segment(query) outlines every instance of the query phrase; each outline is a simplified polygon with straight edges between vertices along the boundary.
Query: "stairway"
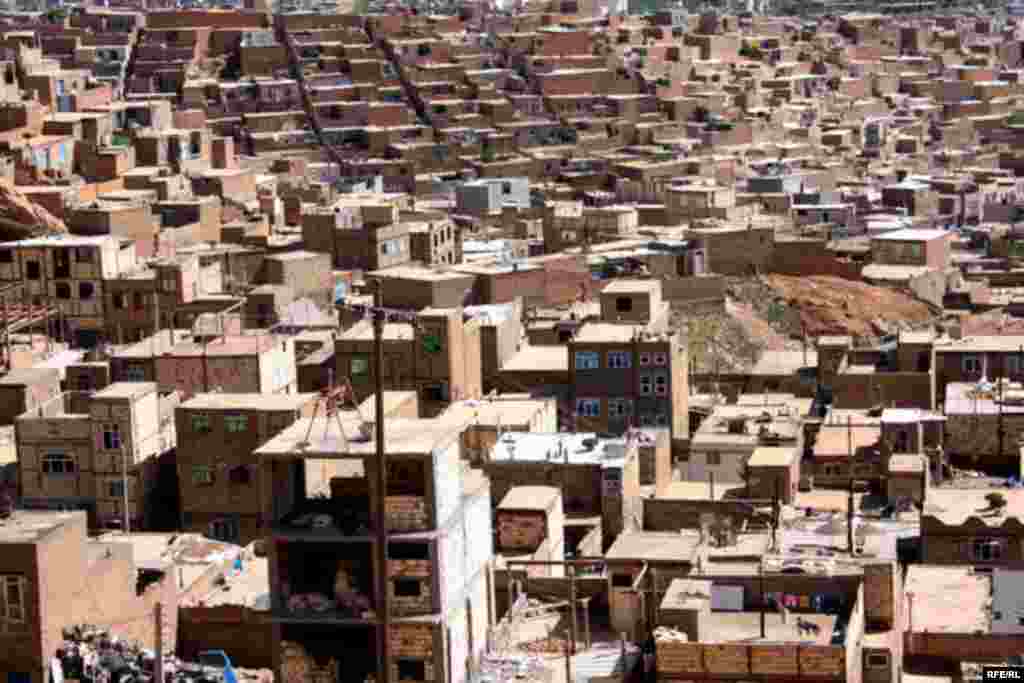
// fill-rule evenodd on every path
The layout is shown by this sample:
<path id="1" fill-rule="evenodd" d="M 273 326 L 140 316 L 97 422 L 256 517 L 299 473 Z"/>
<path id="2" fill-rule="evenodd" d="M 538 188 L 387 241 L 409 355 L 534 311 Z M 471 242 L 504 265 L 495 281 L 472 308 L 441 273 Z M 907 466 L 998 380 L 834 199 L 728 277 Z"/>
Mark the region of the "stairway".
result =
<path id="1" fill-rule="evenodd" d="M 407 101 L 412 105 L 420 122 L 424 125 L 431 127 L 435 135 L 435 139 L 440 140 L 439 129 L 428 107 L 420 95 L 418 89 L 408 78 L 403 65 L 393 47 L 385 38 L 375 36 L 371 23 L 367 22 L 366 31 L 376 48 L 381 51 L 392 65 L 394 69 Z"/>
<path id="2" fill-rule="evenodd" d="M 340 153 L 327 141 L 306 82 L 301 60 L 293 40 L 284 23 L 284 15 L 278 14 L 274 16 L 275 37 L 280 44 L 284 46 L 292 76 L 298 84 L 303 108 L 319 144 L 327 155 L 330 161 L 338 165 L 340 173 L 346 166 L 345 160 Z"/>

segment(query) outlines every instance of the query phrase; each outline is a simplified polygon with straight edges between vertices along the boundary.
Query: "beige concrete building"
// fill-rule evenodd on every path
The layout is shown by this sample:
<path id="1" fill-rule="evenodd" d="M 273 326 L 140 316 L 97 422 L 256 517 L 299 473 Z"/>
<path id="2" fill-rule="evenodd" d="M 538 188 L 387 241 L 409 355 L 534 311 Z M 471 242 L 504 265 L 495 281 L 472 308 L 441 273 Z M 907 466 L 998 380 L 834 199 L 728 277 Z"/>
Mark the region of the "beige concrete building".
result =
<path id="1" fill-rule="evenodd" d="M 161 396 L 152 382 L 113 383 L 97 393 L 65 392 L 33 411 L 22 414 L 15 420 L 15 436 L 18 446 L 20 494 L 26 507 L 46 509 L 80 509 L 89 511 L 91 526 L 103 528 L 122 528 L 126 522 L 135 530 L 167 522 L 166 509 L 156 503 L 159 498 L 162 460 L 176 445 L 172 411 L 178 400 L 177 395 Z"/>

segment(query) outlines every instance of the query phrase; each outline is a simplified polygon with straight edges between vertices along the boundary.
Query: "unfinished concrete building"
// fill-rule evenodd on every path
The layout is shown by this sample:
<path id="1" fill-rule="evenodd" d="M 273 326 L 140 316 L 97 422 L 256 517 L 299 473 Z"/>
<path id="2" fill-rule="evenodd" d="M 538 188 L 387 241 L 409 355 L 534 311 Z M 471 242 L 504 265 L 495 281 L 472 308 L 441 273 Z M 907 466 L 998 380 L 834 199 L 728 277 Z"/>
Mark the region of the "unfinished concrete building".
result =
<path id="1" fill-rule="evenodd" d="M 268 542 L 276 669 L 282 680 L 296 681 L 312 674 L 325 681 L 381 679 L 380 667 L 389 666 L 389 680 L 466 682 L 470 663 L 478 660 L 486 645 L 490 606 L 486 569 L 492 557 L 491 537 L 492 529 L 488 479 L 462 465 L 462 427 L 443 420 L 386 419 L 387 491 L 379 492 L 376 447 L 369 423 L 347 416 L 301 419 L 256 451 L 264 477 L 264 516 L 270 523 Z M 386 571 L 389 608 L 387 662 L 378 656 L 379 628 L 385 627 L 375 598 L 378 572 Z M 376 544 L 380 542 L 375 511 L 384 493 L 387 567 L 380 567 Z"/>

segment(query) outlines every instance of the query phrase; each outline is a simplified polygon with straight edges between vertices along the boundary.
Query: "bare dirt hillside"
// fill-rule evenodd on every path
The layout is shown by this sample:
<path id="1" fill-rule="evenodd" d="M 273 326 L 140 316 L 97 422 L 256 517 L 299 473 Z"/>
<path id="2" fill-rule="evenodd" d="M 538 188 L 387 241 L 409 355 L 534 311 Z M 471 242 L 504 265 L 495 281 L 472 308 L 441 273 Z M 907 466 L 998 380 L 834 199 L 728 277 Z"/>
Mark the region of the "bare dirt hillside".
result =
<path id="1" fill-rule="evenodd" d="M 16 240 L 36 236 L 67 233 L 68 231 L 64 223 L 39 204 L 35 203 L 10 183 L 0 180 L 0 240 Z"/>
<path id="2" fill-rule="evenodd" d="M 778 332 L 791 337 L 805 335 L 810 338 L 826 335 L 848 335 L 860 340 L 871 340 L 898 329 L 917 327 L 934 319 L 936 312 L 928 305 L 900 291 L 830 276 L 797 277 L 778 275 L 769 275 L 761 278 L 750 279 L 729 288 L 731 295 L 752 305 L 761 317 L 768 321 Z"/>
<path id="3" fill-rule="evenodd" d="M 850 335 L 860 342 L 870 342 L 898 329 L 917 328 L 933 320 L 936 312 L 927 305 L 902 292 L 828 276 L 800 277 L 770 275 L 756 278 L 734 278 L 729 284 L 725 306 L 718 310 L 702 310 L 676 315 L 675 326 L 687 329 L 691 361 L 695 372 L 744 372 L 754 366 L 766 350 L 801 350 L 803 336 L 810 340 L 822 335 Z"/>

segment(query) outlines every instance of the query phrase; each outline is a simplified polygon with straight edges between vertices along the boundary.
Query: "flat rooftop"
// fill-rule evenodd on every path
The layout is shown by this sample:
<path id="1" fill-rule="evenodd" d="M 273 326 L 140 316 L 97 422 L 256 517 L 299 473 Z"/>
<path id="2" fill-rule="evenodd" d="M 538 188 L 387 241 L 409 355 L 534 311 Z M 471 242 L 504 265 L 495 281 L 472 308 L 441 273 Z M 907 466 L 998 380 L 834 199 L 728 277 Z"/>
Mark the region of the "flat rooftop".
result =
<path id="1" fill-rule="evenodd" d="M 158 392 L 158 387 L 157 383 L 151 382 L 116 382 L 109 385 L 103 389 L 93 394 L 93 399 L 133 399 L 151 393 Z"/>
<path id="2" fill-rule="evenodd" d="M 904 586 L 914 632 L 973 633 L 980 631 L 987 634 L 991 629 L 991 576 L 975 572 L 972 566 L 938 566 L 913 564 L 908 567 Z"/>
<path id="3" fill-rule="evenodd" d="M 603 439 L 592 433 L 550 433 L 506 432 L 492 448 L 489 457 L 491 463 L 550 463 L 580 465 L 621 466 L 624 461 L 627 450 L 625 439 Z"/>
<path id="4" fill-rule="evenodd" d="M 502 372 L 549 372 L 553 371 L 569 373 L 568 351 L 566 346 L 558 345 L 552 346 L 525 346 L 518 352 L 508 359 L 501 369 Z"/>
<path id="5" fill-rule="evenodd" d="M 761 638 L 761 612 L 712 612 L 703 618 L 707 620 L 702 623 L 702 632 L 706 628 L 709 636 L 700 642 L 709 644 L 720 643 L 758 643 L 779 642 L 826 646 L 831 645 L 833 633 L 838 620 L 835 615 L 817 614 L 812 613 L 798 615 L 802 620 L 816 624 L 819 628 L 817 633 L 801 632 L 797 627 L 797 615 L 790 614 L 784 623 L 782 616 L 776 612 L 769 612 L 764 615 L 765 623 L 765 637 Z"/>
<path id="6" fill-rule="evenodd" d="M 699 532 L 686 533 L 668 532 L 633 531 L 620 534 L 605 556 L 608 561 L 638 560 L 677 563 L 694 563 L 701 542 Z"/>
<path id="7" fill-rule="evenodd" d="M 316 394 L 294 394 L 226 393 L 219 393 L 214 392 L 198 394 L 178 406 L 185 409 L 217 411 L 216 410 L 286 411 L 299 409 L 309 402 L 315 399 Z"/>
<path id="8" fill-rule="evenodd" d="M 959 526 L 970 520 L 976 520 L 989 527 L 1000 527 L 1009 519 L 1019 519 L 1024 516 L 1024 489 L 1010 488 L 973 488 L 933 487 L 928 490 L 922 515 L 931 517 L 948 526 Z M 999 510 L 993 510 L 985 497 L 993 493 L 999 493 L 1006 501 L 1006 506 Z"/>
<path id="9" fill-rule="evenodd" d="M 639 337 L 641 333 L 647 330 L 647 326 L 642 324 L 622 324 L 602 322 L 587 322 L 580 328 L 573 340 L 577 346 L 590 343 L 607 343 L 626 344 Z"/>
<path id="10" fill-rule="evenodd" d="M 65 512 L 16 510 L 8 519 L 0 521 L 0 544 L 22 544 L 39 542 L 52 532 L 68 524 L 80 521 L 84 526 L 86 518 L 85 512 Z"/>
<path id="11" fill-rule="evenodd" d="M 943 230 L 930 229 L 903 229 L 890 232 L 873 235 L 872 239 L 876 240 L 891 241 L 928 241 L 949 236 L 955 233 Z"/>
<path id="12" fill-rule="evenodd" d="M 343 433 L 334 417 L 301 418 L 257 450 L 255 454 L 262 458 L 348 458 L 359 459 L 375 457 L 376 445 L 373 439 L 359 438 L 360 420 L 342 416 Z M 433 419 L 418 419 L 392 418 L 385 421 L 385 449 L 388 454 L 424 456 L 456 439 L 461 432 L 461 427 L 450 422 Z"/>
<path id="13" fill-rule="evenodd" d="M 498 506 L 498 510 L 516 510 L 545 511 L 551 508 L 556 499 L 560 499 L 561 493 L 559 488 L 551 486 L 514 486 L 506 494 Z"/>
<path id="14" fill-rule="evenodd" d="M 549 407 L 553 399 L 504 399 L 499 397 L 495 400 L 488 399 L 478 400 L 465 400 L 452 403 L 446 410 L 442 417 L 449 417 L 478 425 L 496 426 L 529 425 L 537 415 Z"/>

